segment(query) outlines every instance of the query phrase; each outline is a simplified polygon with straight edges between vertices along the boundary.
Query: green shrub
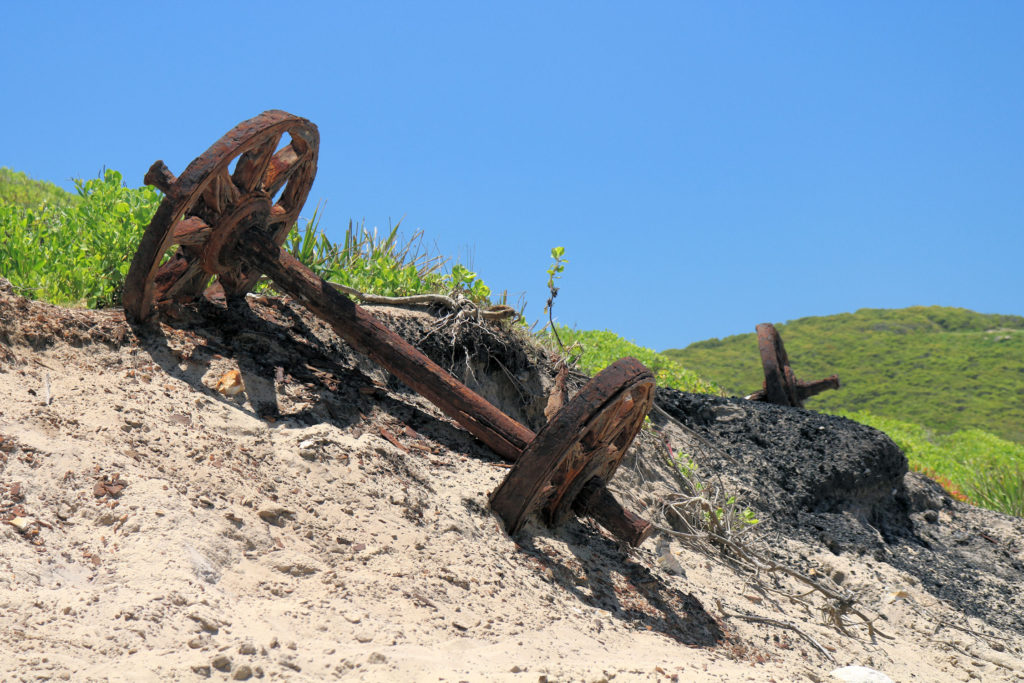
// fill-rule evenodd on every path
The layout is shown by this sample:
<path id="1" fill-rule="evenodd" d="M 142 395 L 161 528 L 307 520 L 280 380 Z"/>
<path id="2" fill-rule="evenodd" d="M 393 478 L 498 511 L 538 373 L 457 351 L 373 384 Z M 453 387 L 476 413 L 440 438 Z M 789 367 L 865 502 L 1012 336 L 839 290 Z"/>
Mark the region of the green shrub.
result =
<path id="1" fill-rule="evenodd" d="M 90 307 L 117 306 L 130 262 L 145 228 L 159 204 L 159 194 L 150 187 L 131 189 L 124 186 L 120 172 L 108 169 L 102 178 L 75 182 L 79 199 L 69 204 L 46 204 L 37 210 L 10 204 L 0 204 L 0 271 L 23 295 L 57 304 Z"/>
<path id="2" fill-rule="evenodd" d="M 638 359 L 654 372 L 658 385 L 696 393 L 722 394 L 722 390 L 716 385 L 702 379 L 696 374 L 664 355 L 638 345 L 610 331 L 588 331 L 574 330 L 564 326 L 558 326 L 558 333 L 564 344 L 568 347 L 577 342 L 583 346 L 583 351 L 579 361 L 580 368 L 591 375 L 595 374 L 620 358 L 630 356 Z"/>
<path id="3" fill-rule="evenodd" d="M 104 307 L 118 305 L 127 271 L 143 233 L 161 200 L 160 193 L 149 187 L 125 188 L 120 172 L 108 169 L 102 178 L 76 182 L 77 197 L 52 186 L 11 171 L 0 177 L 0 190 L 18 203 L 0 201 L 0 273 L 23 295 L 61 305 Z M 479 303 L 486 303 L 491 291 L 477 275 L 461 264 L 454 264 L 448 273 L 441 272 L 446 260 L 423 250 L 421 232 L 404 242 L 399 239 L 397 224 L 385 235 L 350 222 L 342 244 L 333 244 L 319 228 L 320 214 L 318 209 L 302 230 L 295 226 L 284 245 L 300 260 L 325 279 L 369 293 L 387 296 L 402 296 L 429 292 L 460 293 Z"/>

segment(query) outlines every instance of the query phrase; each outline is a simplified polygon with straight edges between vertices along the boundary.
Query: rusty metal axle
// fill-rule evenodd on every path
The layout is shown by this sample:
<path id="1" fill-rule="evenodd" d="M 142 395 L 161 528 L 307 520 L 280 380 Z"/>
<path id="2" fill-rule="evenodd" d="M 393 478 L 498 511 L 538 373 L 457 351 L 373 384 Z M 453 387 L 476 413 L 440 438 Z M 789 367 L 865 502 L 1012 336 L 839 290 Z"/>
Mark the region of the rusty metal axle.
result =
<path id="1" fill-rule="evenodd" d="M 296 218 L 315 175 L 319 135 L 313 123 L 280 111 L 271 111 L 239 124 L 176 178 L 161 161 L 154 164 L 145 179 L 166 194 L 142 240 L 126 280 L 124 299 L 126 316 L 135 323 L 147 320 L 153 312 L 198 298 L 214 275 L 228 297 L 244 295 L 262 274 L 325 321 L 357 351 L 369 357 L 433 403 L 507 461 L 519 462 L 506 480 L 541 492 L 521 504 L 507 493 L 516 486 L 499 486 L 495 508 L 511 534 L 520 527 L 523 515 L 543 506 L 551 522 L 563 521 L 568 509 L 586 512 L 624 542 L 637 546 L 652 532 L 652 525 L 624 508 L 604 486 L 625 454 L 653 401 L 654 377 L 637 360 L 624 359 L 597 376 L 563 410 L 563 420 L 556 415 L 538 435 L 499 411 L 279 246 Z M 277 151 L 281 136 L 288 132 L 292 143 Z M 571 423 L 579 425 L 576 434 L 565 426 Z M 173 246 L 177 250 L 165 261 L 165 256 Z M 228 165 L 237 158 L 233 173 Z"/>

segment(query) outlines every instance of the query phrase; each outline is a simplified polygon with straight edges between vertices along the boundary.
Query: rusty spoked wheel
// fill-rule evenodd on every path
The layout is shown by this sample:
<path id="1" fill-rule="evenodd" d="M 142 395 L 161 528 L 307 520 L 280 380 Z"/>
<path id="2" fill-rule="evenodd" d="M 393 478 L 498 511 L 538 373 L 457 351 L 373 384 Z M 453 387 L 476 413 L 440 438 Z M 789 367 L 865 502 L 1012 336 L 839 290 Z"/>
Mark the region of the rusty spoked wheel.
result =
<path id="1" fill-rule="evenodd" d="M 237 125 L 188 166 L 176 179 L 161 160 L 154 163 L 144 180 L 166 194 L 136 251 L 125 284 L 123 299 L 126 316 L 135 323 L 147 320 L 157 308 L 193 301 L 205 292 L 212 276 L 218 275 L 218 283 L 209 289 L 222 288 L 225 296 L 242 296 L 256 284 L 260 274 L 248 272 L 240 263 L 225 262 L 234 243 L 247 231 L 256 227 L 278 247 L 282 244 L 308 197 L 317 169 L 319 135 L 317 127 L 308 120 L 274 109 Z M 291 140 L 281 145 L 286 134 Z"/>
<path id="2" fill-rule="evenodd" d="M 766 400 L 777 405 L 790 406 L 797 406 L 801 405 L 796 392 L 797 381 L 791 367 L 780 336 L 773 324 L 763 323 L 756 325 L 759 352 L 761 357 L 765 380 L 764 389 Z"/>
<path id="3" fill-rule="evenodd" d="M 514 535 L 533 512 L 542 511 L 545 521 L 552 525 L 561 524 L 571 513 L 573 504 L 588 483 L 596 478 L 606 482 L 610 480 L 640 428 L 654 401 L 655 381 L 652 372 L 634 358 L 622 358 L 597 375 L 552 418 L 523 451 L 514 468 L 491 496 L 491 507 L 502 519 L 508 532 Z"/>

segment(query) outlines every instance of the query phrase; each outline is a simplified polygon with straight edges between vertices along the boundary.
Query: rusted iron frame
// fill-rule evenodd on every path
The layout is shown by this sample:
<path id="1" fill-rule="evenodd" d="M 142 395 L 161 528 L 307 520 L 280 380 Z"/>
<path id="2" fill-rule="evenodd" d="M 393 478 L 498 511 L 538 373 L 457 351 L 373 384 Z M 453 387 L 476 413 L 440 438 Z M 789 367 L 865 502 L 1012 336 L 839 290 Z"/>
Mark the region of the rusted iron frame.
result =
<path id="1" fill-rule="evenodd" d="M 332 326 L 336 333 L 356 350 L 386 368 L 411 388 L 421 394 L 507 461 L 516 462 L 536 436 L 534 432 L 512 419 L 460 382 L 418 350 L 305 266 L 285 250 L 264 239 L 245 239 L 238 242 L 233 254 L 253 271 L 265 274 L 284 292 L 290 295 Z M 573 503 L 574 510 L 591 516 L 616 537 L 635 547 L 644 541 L 653 529 L 651 523 L 626 509 L 606 488 L 603 481 L 594 481 Z"/>
<path id="2" fill-rule="evenodd" d="M 653 400 L 656 386 L 653 373 L 635 358 L 624 358 L 615 362 L 588 382 L 575 397 L 559 410 L 523 452 L 515 468 L 491 495 L 491 507 L 501 517 L 510 533 L 517 532 L 528 516 L 541 509 L 548 522 L 554 525 L 564 522 L 571 513 L 601 515 L 600 510 L 614 501 L 603 485 L 610 480 L 642 425 Z M 648 523 L 626 514 L 601 522 L 616 535 L 637 546 L 652 529 Z"/>
<path id="3" fill-rule="evenodd" d="M 282 111 L 271 110 L 237 125 L 200 156 L 178 178 L 159 160 L 151 168 L 144 179 L 165 193 L 165 198 L 141 241 L 126 282 L 124 299 L 126 315 L 139 323 L 149 318 L 154 305 L 164 308 L 196 298 L 212 274 L 220 279 L 207 293 L 223 286 L 226 296 L 239 296 L 249 289 L 260 273 L 267 274 L 282 288 L 330 323 L 337 333 L 357 350 L 384 366 L 507 460 L 515 462 L 536 436 L 473 392 L 278 247 L 308 194 L 316 169 L 319 135 L 313 123 Z M 636 546 L 649 534 L 652 525 L 624 509 L 595 476 L 572 502 L 579 511 L 585 510 L 621 539 Z M 180 246 L 175 257 L 161 266 L 161 257 L 173 243 Z M 292 144 L 275 153 L 274 149 L 284 132 L 291 134 Z M 280 204 L 271 204 L 270 197 L 287 182 Z M 238 156 L 234 174 L 227 173 L 229 162 Z M 264 231 L 265 223 L 275 226 L 271 232 Z M 561 472 L 571 478 L 574 471 Z"/>
<path id="4" fill-rule="evenodd" d="M 805 381 L 797 379 L 792 369 L 780 335 L 772 323 L 761 323 L 756 326 L 759 351 L 762 361 L 765 378 L 762 389 L 746 396 L 747 399 L 773 403 L 779 405 L 797 407 L 802 407 L 805 400 L 824 391 L 840 388 L 839 376 L 834 374 L 828 377 L 813 381 Z"/>

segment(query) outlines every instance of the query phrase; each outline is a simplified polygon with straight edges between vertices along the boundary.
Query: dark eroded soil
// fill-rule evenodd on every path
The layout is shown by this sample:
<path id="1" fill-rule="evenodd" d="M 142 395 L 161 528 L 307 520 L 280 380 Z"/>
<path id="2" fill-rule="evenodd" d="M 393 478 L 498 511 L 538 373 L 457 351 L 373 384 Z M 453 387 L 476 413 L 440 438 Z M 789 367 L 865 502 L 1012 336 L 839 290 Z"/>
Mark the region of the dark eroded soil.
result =
<path id="1" fill-rule="evenodd" d="M 843 418 L 769 404 L 659 389 L 658 406 L 716 446 L 701 457 L 700 466 L 735 481 L 748 501 L 781 532 L 813 538 L 837 554 L 867 555 L 915 575 L 929 592 L 968 614 L 998 626 L 1024 632 L 1024 541 L 1024 520 L 959 503 L 929 479 L 908 470 L 905 456 L 884 433 Z"/>

